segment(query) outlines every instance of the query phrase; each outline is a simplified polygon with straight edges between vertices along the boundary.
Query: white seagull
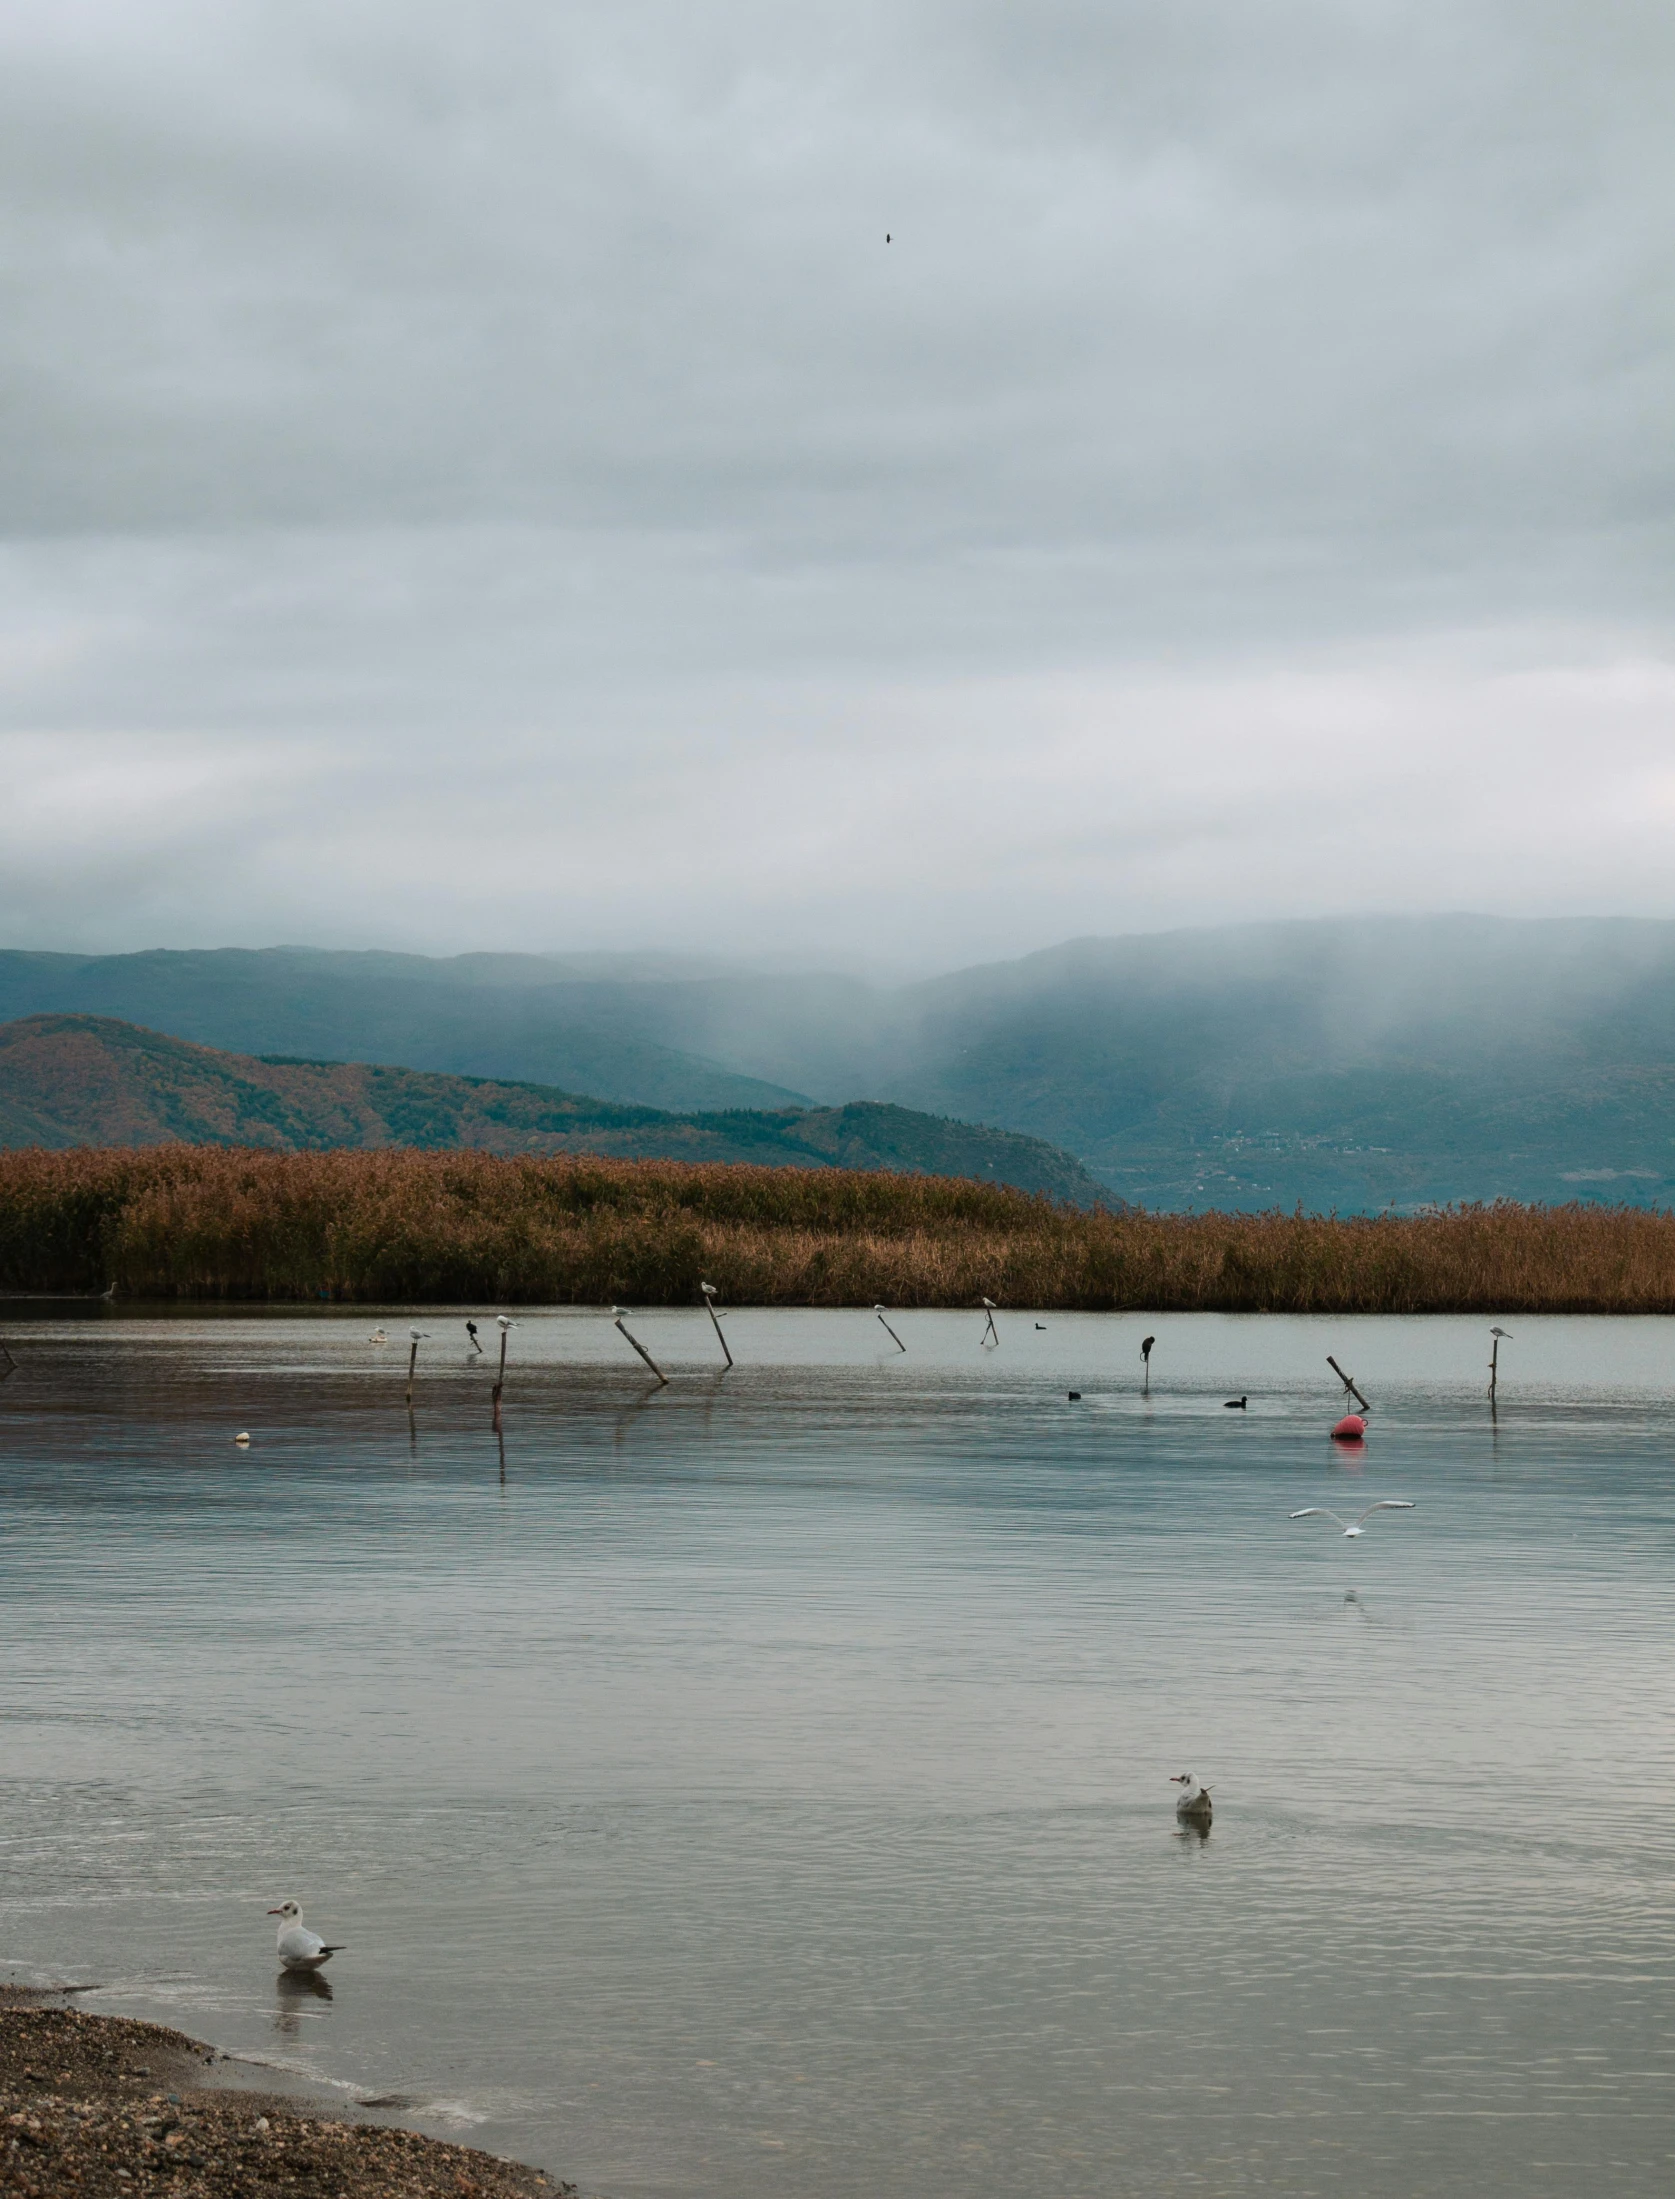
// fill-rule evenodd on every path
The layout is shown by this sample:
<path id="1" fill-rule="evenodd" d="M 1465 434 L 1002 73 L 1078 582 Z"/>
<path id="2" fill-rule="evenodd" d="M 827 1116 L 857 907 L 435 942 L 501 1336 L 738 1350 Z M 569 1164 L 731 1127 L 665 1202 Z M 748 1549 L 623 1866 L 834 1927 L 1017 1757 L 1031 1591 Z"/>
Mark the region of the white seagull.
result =
<path id="1" fill-rule="evenodd" d="M 1490 1331 L 1492 1337 L 1503 1340 L 1514 1340 L 1511 1333 L 1497 1326 L 1493 1326 Z"/>
<path id="2" fill-rule="evenodd" d="M 1385 1510 L 1412 1509 L 1417 1507 L 1411 1500 L 1379 1500 L 1367 1508 L 1352 1525 L 1327 1507 L 1308 1507 L 1288 1515 L 1293 1519 L 1315 1516 L 1326 1516 L 1341 1528 L 1346 1539 L 1358 1537 L 1364 1532 L 1364 1524 L 1374 1513 Z"/>
<path id="3" fill-rule="evenodd" d="M 279 1907 L 267 1913 L 280 1919 L 277 1936 L 277 1951 L 284 1970 L 295 1972 L 317 1972 L 336 1951 L 343 1951 L 341 1944 L 328 1944 L 318 1935 L 303 1926 L 300 1905 L 294 1900 L 287 1900 Z"/>
<path id="4" fill-rule="evenodd" d="M 497 1326 L 504 1332 L 509 1331 L 511 1327 L 519 1324 L 510 1317 L 502 1316 L 495 1316 Z"/>
<path id="5" fill-rule="evenodd" d="M 706 1281 L 700 1281 L 699 1286 L 701 1293 L 708 1299 L 713 1301 L 717 1295 L 717 1287 Z"/>
<path id="6" fill-rule="evenodd" d="M 1208 1826 L 1212 1816 L 1210 1789 L 1200 1785 L 1193 1774 L 1172 1775 L 1172 1781 L 1182 1789 L 1176 1804 L 1177 1817 L 1200 1826 Z"/>
<path id="7" fill-rule="evenodd" d="M 410 1339 L 415 1342 L 426 1339 L 430 1336 L 431 1332 L 420 1331 L 417 1327 L 410 1327 L 409 1331 Z"/>

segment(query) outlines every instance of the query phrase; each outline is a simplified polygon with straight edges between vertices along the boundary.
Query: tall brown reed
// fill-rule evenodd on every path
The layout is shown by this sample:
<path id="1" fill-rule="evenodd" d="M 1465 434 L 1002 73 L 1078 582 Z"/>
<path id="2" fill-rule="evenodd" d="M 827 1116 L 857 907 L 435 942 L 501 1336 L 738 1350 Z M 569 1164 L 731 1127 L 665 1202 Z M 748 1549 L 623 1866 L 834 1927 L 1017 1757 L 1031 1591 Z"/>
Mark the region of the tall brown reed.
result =
<path id="1" fill-rule="evenodd" d="M 701 1276 L 733 1303 L 955 1305 L 987 1296 L 1039 1308 L 1325 1312 L 1675 1312 L 1675 1215 L 1631 1208 L 1468 1206 L 1410 1218 L 1086 1213 L 983 1183 L 910 1175 L 410 1151 L 294 1153 L 172 1146 L 139 1150 L 0 1153 L 0 1290 L 87 1292 L 115 1283 L 122 1297 L 159 1299 L 696 1303 Z"/>

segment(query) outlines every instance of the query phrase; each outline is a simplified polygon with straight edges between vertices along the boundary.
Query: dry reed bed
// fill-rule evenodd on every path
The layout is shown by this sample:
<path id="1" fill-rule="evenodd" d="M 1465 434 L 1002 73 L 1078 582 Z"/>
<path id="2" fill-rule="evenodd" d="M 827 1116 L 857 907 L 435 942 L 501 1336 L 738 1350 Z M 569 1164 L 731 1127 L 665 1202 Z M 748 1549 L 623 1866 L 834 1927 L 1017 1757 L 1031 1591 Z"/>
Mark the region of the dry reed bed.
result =
<path id="1" fill-rule="evenodd" d="M 972 1304 L 980 1294 L 1038 1308 L 1323 1312 L 1675 1312 L 1675 1215 L 1632 1208 L 1473 1206 L 1409 1218 L 1084 1213 L 1005 1188 L 939 1178 L 840 1171 L 402 1151 L 291 1154 L 183 1146 L 132 1150 L 0 1152 L 0 1290 L 93 1292 L 113 1282 L 123 1298 L 399 1302 L 695 1303 L 700 1275 L 732 1303 L 927 1306 Z"/>

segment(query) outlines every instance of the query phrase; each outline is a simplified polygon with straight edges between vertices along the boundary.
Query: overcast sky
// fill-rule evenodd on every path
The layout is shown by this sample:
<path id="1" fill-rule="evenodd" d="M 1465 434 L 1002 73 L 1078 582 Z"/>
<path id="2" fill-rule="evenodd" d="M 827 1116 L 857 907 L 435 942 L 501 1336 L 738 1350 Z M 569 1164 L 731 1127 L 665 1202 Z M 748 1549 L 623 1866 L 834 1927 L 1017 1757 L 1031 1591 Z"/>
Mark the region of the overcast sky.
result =
<path id="1" fill-rule="evenodd" d="M 1357 908 L 1675 914 L 1674 389 L 1675 15 L 1665 0 L 887 0 L 11 0 L 0 29 L 0 944 L 92 948 L 296 941 L 425 949 L 677 946 L 925 968 L 1026 951 L 1072 934 Z"/>

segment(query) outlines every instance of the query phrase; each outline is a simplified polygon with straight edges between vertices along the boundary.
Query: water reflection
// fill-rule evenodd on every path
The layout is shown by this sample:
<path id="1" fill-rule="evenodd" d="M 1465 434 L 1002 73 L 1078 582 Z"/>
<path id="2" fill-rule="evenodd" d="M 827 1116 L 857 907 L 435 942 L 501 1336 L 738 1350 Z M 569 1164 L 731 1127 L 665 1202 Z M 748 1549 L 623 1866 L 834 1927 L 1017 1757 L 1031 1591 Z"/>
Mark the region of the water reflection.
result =
<path id="1" fill-rule="evenodd" d="M 304 2018 L 318 2011 L 309 2004 L 330 2003 L 335 1999 L 332 1984 L 319 1972 L 297 1972 L 281 1971 L 275 1980 L 276 2006 L 272 2027 L 284 2036 L 295 2038 L 300 2035 Z"/>

